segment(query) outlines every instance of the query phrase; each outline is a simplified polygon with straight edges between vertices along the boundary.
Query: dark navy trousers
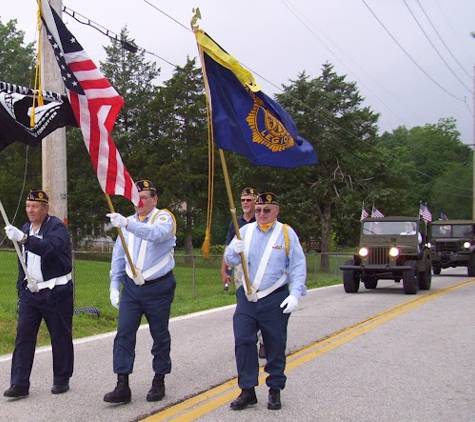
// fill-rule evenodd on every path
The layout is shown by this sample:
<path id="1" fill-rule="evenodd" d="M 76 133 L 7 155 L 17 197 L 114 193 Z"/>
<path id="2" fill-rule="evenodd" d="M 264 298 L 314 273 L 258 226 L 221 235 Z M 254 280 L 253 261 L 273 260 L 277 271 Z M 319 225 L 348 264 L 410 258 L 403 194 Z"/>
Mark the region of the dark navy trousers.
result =
<path id="1" fill-rule="evenodd" d="M 60 385 L 67 385 L 73 372 L 74 354 L 72 336 L 72 324 L 74 308 L 73 281 L 69 281 L 66 285 L 56 285 L 53 289 L 45 288 L 36 293 L 32 293 L 26 286 L 26 282 L 21 283 L 18 290 L 19 296 L 17 335 L 12 359 L 11 376 L 11 385 L 30 387 L 30 376 L 34 358 L 38 332 L 43 318 L 50 335 L 53 360 L 53 384 Z"/>
<path id="2" fill-rule="evenodd" d="M 117 374 L 131 374 L 133 370 L 137 331 L 140 325 L 142 316 L 145 315 L 153 341 L 151 352 L 153 356 L 152 368 L 155 374 L 167 374 L 171 372 L 171 361 L 170 356 L 171 340 L 168 327 L 171 307 L 177 283 L 171 270 L 164 278 L 154 284 L 138 286 L 127 276 L 123 285 L 119 307 L 119 317 L 117 333 L 114 340 L 113 353 L 113 371 Z"/>
<path id="3" fill-rule="evenodd" d="M 279 289 L 256 302 L 248 302 L 242 285 L 236 292 L 237 304 L 233 319 L 233 325 L 235 341 L 235 353 L 238 376 L 238 384 L 241 389 L 249 389 L 258 385 L 259 365 L 257 346 L 257 331 L 261 330 L 266 353 L 266 363 L 264 370 L 269 374 L 265 381 L 268 387 L 280 390 L 284 389 L 286 381 L 285 371 L 286 359 L 287 327 L 290 314 L 284 314 L 280 304 L 288 295 L 287 286 Z"/>

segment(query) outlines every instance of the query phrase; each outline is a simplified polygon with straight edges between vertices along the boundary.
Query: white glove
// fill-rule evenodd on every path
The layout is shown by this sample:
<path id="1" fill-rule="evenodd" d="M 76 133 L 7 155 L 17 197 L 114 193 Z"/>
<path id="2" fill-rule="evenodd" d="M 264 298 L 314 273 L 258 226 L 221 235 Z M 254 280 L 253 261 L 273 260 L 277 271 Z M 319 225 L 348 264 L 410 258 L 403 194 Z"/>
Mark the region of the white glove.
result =
<path id="1" fill-rule="evenodd" d="M 240 239 L 235 239 L 233 243 L 233 249 L 235 253 L 240 253 L 244 251 L 244 241 Z"/>
<path id="2" fill-rule="evenodd" d="M 36 280 L 31 280 L 31 284 L 29 283 L 27 283 L 27 288 L 33 293 L 37 293 L 39 290 L 38 285 Z"/>
<path id="3" fill-rule="evenodd" d="M 5 231 L 8 238 L 13 241 L 20 242 L 24 237 L 25 233 L 20 230 L 12 225 L 9 225 L 5 227 Z"/>
<path id="4" fill-rule="evenodd" d="M 128 222 L 127 218 L 126 218 L 119 213 L 109 213 L 105 216 L 109 217 L 111 222 L 112 226 L 122 228 L 127 226 Z"/>
<path id="5" fill-rule="evenodd" d="M 115 289 L 112 289 L 110 292 L 110 301 L 112 305 L 113 306 L 118 309 L 119 309 L 119 297 L 120 295 L 119 290 Z"/>
<path id="6" fill-rule="evenodd" d="M 298 305 L 299 299 L 292 295 L 290 295 L 281 303 L 280 308 L 285 308 L 283 311 L 284 314 L 290 313 L 296 310 Z"/>
<path id="7" fill-rule="evenodd" d="M 251 302 L 257 302 L 258 298 L 257 297 L 257 292 L 255 288 L 251 286 L 251 291 L 249 295 L 246 291 L 245 289 L 245 295 L 248 301 Z"/>
<path id="8" fill-rule="evenodd" d="M 132 279 L 136 285 L 143 285 L 145 282 L 145 280 L 142 274 L 142 270 L 135 268 L 135 271 L 137 275 L 134 277 L 132 277 Z"/>

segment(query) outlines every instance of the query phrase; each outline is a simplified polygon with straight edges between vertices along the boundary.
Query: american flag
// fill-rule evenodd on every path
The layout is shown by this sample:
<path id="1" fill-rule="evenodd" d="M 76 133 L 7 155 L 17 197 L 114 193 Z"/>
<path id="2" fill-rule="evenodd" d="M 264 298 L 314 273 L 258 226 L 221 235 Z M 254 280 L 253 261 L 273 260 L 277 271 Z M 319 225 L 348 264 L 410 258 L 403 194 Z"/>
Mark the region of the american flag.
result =
<path id="1" fill-rule="evenodd" d="M 363 206 L 362 210 L 360 220 L 361 221 L 369 216 L 369 214 Z"/>
<path id="2" fill-rule="evenodd" d="M 447 220 L 449 219 L 445 213 L 441 210 L 440 213 L 439 220 Z"/>
<path id="3" fill-rule="evenodd" d="M 374 218 L 380 218 L 384 217 L 384 214 L 382 213 L 373 205 L 372 210 L 372 214 L 370 215 Z"/>
<path id="4" fill-rule="evenodd" d="M 419 213 L 423 220 L 427 222 L 431 222 L 432 220 L 432 215 L 429 210 L 427 206 L 421 203 L 420 206 L 420 211 Z"/>
<path id="5" fill-rule="evenodd" d="M 123 162 L 110 134 L 114 126 L 117 116 L 125 102 L 92 61 L 73 35 L 69 31 L 54 9 L 45 1 L 41 1 L 41 8 L 42 19 L 59 67 L 69 99 L 79 126 L 83 134 L 84 141 L 100 184 L 106 194 L 122 195 L 131 200 L 137 206 L 140 200 L 138 191 Z"/>

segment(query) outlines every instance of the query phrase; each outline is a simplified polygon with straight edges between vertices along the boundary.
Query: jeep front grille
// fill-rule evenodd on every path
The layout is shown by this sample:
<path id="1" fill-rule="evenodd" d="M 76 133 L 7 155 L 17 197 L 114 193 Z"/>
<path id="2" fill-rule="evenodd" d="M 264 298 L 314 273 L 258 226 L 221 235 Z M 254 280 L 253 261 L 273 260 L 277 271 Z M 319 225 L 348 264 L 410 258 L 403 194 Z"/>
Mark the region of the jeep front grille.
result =
<path id="1" fill-rule="evenodd" d="M 458 242 L 448 241 L 446 242 L 437 242 L 435 246 L 436 246 L 436 252 L 457 252 L 459 251 L 459 247 Z"/>
<path id="2" fill-rule="evenodd" d="M 374 248 L 370 248 L 368 259 L 368 265 L 384 265 L 389 264 L 389 247 L 372 247 Z"/>

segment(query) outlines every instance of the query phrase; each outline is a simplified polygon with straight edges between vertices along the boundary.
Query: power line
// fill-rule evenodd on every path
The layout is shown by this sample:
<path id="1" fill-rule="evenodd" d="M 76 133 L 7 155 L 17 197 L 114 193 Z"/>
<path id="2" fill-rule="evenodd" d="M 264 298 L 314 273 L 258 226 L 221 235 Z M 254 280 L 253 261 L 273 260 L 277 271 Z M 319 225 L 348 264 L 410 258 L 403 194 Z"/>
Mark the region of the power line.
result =
<path id="1" fill-rule="evenodd" d="M 309 31 L 322 45 L 325 48 L 357 79 L 359 83 L 363 86 L 390 112 L 403 123 L 403 119 L 399 116 L 377 95 L 362 81 L 351 71 L 350 67 L 345 64 L 328 46 L 328 45 L 321 40 L 296 13 L 296 11 L 308 21 L 310 25 L 317 29 L 316 25 L 309 21 L 305 16 L 295 5 L 291 4 L 292 8 L 289 6 L 285 0 L 280 0 L 289 10 L 301 24 L 305 26 Z M 388 91 L 370 74 L 364 69 L 350 56 L 346 53 L 328 38 L 323 32 L 319 30 L 320 33 L 334 46 L 343 54 L 347 56 L 355 65 L 367 75 L 388 94 L 398 101 L 398 99 L 396 98 Z M 416 111 L 412 110 L 415 115 Z"/>
<path id="2" fill-rule="evenodd" d="M 144 48 L 138 46 L 133 42 L 123 39 L 118 35 L 114 32 L 97 23 L 73 10 L 63 5 L 63 12 L 64 12 L 73 18 L 78 22 L 82 24 L 90 27 L 98 31 L 109 38 L 113 41 L 120 43 L 125 50 L 135 53 L 139 50 L 152 55 L 172 66 L 176 68 L 176 65 L 164 58 L 154 53 L 149 51 Z"/>
<path id="3" fill-rule="evenodd" d="M 419 0 L 416 0 L 419 6 L 423 12 L 429 22 L 440 40 L 450 54 L 453 58 L 454 60 L 460 67 L 467 76 L 472 79 L 472 75 L 468 72 L 466 70 L 460 63 L 454 55 L 451 50 L 444 41 L 432 22 L 422 5 L 420 4 Z M 443 12 L 441 13 L 445 16 Z"/>
<path id="4" fill-rule="evenodd" d="M 463 81 L 458 77 L 453 70 L 448 64 L 437 49 L 430 38 L 425 31 L 418 20 L 409 6 L 406 0 L 403 0 L 406 7 L 407 8 L 417 24 L 428 41 L 433 48 L 436 53 L 446 66 L 449 70 L 462 85 L 470 92 L 471 92 L 471 88 L 467 87 Z"/>
<path id="5" fill-rule="evenodd" d="M 465 102 L 465 100 L 458 97 L 446 89 L 441 85 L 426 72 L 412 57 L 397 40 L 386 27 L 366 2 L 365 0 L 361 0 L 366 7 L 367 7 L 370 12 L 388 34 L 398 46 L 415 65 L 435 84 L 444 91 L 451 96 L 456 99 L 460 101 Z"/>

